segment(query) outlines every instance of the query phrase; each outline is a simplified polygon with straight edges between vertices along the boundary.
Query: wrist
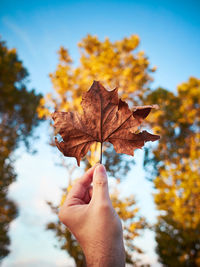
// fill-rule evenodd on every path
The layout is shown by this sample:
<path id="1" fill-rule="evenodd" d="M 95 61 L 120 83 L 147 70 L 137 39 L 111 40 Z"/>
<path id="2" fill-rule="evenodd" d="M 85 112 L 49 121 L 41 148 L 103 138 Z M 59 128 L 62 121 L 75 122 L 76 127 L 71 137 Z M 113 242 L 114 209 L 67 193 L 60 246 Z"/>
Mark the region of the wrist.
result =
<path id="1" fill-rule="evenodd" d="M 101 266 L 108 267 L 114 267 L 112 266 L 119 267 L 124 267 L 125 265 L 125 251 L 124 247 L 123 240 L 121 237 L 120 239 L 113 243 L 113 242 L 109 244 L 106 239 L 102 241 L 98 241 L 94 244 L 90 243 L 91 244 L 87 246 L 87 250 L 84 250 L 84 252 L 87 264 L 87 267 L 97 267 Z"/>

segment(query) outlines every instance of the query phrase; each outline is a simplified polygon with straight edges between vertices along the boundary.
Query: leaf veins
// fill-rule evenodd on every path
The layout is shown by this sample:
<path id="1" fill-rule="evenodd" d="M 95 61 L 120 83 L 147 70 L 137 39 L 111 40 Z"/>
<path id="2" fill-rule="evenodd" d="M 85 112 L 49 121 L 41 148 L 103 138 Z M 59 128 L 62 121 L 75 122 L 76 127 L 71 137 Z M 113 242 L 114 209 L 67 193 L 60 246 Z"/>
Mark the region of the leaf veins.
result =
<path id="1" fill-rule="evenodd" d="M 111 91 L 107 91 L 98 81 L 94 81 L 90 89 L 83 95 L 81 104 L 83 109 L 83 114 L 79 114 L 78 112 L 63 112 L 55 111 L 52 115 L 54 122 L 54 126 L 62 137 L 63 141 L 59 142 L 56 137 L 55 141 L 58 148 L 66 157 L 75 157 L 79 167 L 81 158 L 85 156 L 93 143 L 96 142 L 108 142 L 112 143 L 117 153 L 123 153 L 134 156 L 134 150 L 143 146 L 145 142 L 158 140 L 161 137 L 148 133 L 147 131 L 143 131 L 137 134 L 135 133 L 142 122 L 148 115 L 152 108 L 156 108 L 158 105 L 148 106 L 139 106 L 134 107 L 133 111 L 130 110 L 127 103 L 118 98 L 118 90 L 117 88 Z"/>

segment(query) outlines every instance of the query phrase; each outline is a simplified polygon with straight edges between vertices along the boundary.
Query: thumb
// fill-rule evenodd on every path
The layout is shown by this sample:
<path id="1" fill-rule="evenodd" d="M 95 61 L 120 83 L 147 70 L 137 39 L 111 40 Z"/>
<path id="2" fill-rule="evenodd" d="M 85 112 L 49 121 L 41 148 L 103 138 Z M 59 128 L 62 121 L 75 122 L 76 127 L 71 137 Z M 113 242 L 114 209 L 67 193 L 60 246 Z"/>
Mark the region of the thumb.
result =
<path id="1" fill-rule="evenodd" d="M 105 167 L 101 164 L 98 164 L 94 171 L 93 178 L 93 194 L 92 198 L 101 200 L 110 199 L 109 197 L 108 184 L 107 176 Z"/>

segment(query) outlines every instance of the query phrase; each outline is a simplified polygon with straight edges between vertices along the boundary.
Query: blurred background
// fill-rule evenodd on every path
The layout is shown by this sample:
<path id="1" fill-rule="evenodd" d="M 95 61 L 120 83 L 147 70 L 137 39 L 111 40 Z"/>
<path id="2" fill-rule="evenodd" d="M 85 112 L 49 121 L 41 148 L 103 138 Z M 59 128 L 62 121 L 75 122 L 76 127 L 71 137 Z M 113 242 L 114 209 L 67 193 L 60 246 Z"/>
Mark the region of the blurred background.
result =
<path id="1" fill-rule="evenodd" d="M 0 265 L 4 267 L 18 267 L 85 266 L 84 255 L 72 234 L 59 223 L 57 216 L 58 207 L 64 199 L 75 179 L 80 177 L 84 171 L 99 160 L 99 148 L 97 143 L 82 161 L 80 169 L 73 158 L 65 158 L 54 145 L 54 133 L 50 113 L 56 109 L 64 111 L 80 110 L 81 95 L 91 86 L 93 80 L 99 80 L 108 90 L 118 86 L 120 96 L 129 103 L 130 107 L 134 105 L 159 104 L 160 109 L 152 111 L 143 126 L 151 132 L 162 136 L 159 141 L 146 144 L 142 150 L 137 150 L 134 157 L 116 154 L 112 146 L 106 144 L 104 148 L 103 161 L 109 174 L 109 183 L 113 204 L 123 221 L 127 266 L 168 266 L 173 267 L 200 266 L 200 101 L 200 4 L 198 0 L 184 1 L 159 0 L 123 1 L 53 1 L 49 0 L 39 1 L 8 1 L 0 0 L 0 191 Z"/>

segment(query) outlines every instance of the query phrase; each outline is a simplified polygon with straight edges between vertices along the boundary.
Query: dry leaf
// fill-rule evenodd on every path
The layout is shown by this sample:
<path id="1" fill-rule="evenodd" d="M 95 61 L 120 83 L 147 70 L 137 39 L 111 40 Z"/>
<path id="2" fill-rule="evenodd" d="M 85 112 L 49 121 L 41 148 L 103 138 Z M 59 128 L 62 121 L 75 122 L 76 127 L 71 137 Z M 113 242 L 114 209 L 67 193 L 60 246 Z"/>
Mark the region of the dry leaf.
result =
<path id="1" fill-rule="evenodd" d="M 75 157 L 79 167 L 80 165 L 80 159 L 86 155 L 91 145 L 95 142 L 108 142 L 112 143 L 117 153 L 123 153 L 134 156 L 134 150 L 143 146 L 146 141 L 154 141 L 160 138 L 158 135 L 151 134 L 146 131 L 140 132 L 139 134 L 135 134 L 141 122 L 145 119 L 152 109 L 157 107 L 157 105 L 149 106 L 144 106 L 134 107 L 133 111 L 130 110 L 127 103 L 118 98 L 118 92 L 117 88 L 112 91 L 108 91 L 102 86 L 100 82 L 94 81 L 90 89 L 83 95 L 81 104 L 83 109 L 83 114 L 79 114 L 78 112 L 61 112 L 55 111 L 52 115 L 54 122 L 54 126 L 64 141 L 59 142 L 56 137 L 55 141 L 58 148 L 66 157 Z"/>

